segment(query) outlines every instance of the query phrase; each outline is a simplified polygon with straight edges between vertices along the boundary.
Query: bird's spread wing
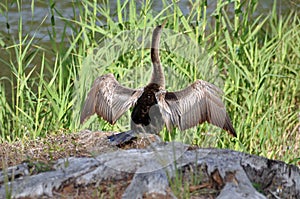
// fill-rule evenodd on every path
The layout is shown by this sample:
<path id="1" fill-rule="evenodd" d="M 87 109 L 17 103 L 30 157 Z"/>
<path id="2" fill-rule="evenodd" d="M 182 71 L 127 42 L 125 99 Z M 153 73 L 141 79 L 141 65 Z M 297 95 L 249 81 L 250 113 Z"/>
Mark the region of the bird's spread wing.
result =
<path id="1" fill-rule="evenodd" d="M 80 122 L 83 123 L 85 119 L 94 114 L 95 113 L 100 116 L 107 121 L 112 124 L 114 124 L 118 118 L 132 106 L 134 105 L 143 92 L 143 89 L 133 89 L 127 88 L 119 84 L 112 74 L 108 74 L 99 77 L 95 80 L 93 85 L 87 96 L 84 106 L 82 110 L 81 115 Z"/>
<path id="2" fill-rule="evenodd" d="M 163 118 L 169 131 L 170 131 L 172 127 L 176 126 L 183 130 L 190 128 L 206 121 L 212 124 L 224 129 L 234 136 L 237 136 L 231 122 L 229 116 L 226 111 L 225 107 L 220 97 L 222 91 L 215 86 L 207 82 L 200 80 L 198 80 L 186 88 L 180 91 L 174 92 L 170 92 L 160 91 L 156 96 Z"/>

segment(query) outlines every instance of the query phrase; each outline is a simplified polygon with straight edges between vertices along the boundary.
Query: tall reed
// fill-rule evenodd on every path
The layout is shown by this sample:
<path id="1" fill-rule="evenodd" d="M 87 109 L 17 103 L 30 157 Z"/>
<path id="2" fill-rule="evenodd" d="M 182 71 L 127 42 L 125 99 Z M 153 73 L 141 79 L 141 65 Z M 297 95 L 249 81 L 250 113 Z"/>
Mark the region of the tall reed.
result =
<path id="1" fill-rule="evenodd" d="M 167 19 L 166 31 L 172 30 L 170 41 L 175 43 L 173 37 L 183 36 L 183 42 L 195 43 L 198 48 L 192 48 L 180 56 L 167 48 L 173 45 L 162 40 L 162 60 L 167 77 L 167 89 L 178 90 L 200 78 L 216 84 L 224 90 L 224 101 L 238 135 L 237 139 L 232 139 L 220 130 L 206 124 L 182 133 L 176 130 L 170 134 L 164 130 L 161 135 L 166 139 L 185 140 L 203 147 L 214 147 L 229 148 L 295 163 L 299 161 L 299 139 L 300 47 L 300 39 L 299 16 L 294 12 L 283 15 L 277 14 L 275 5 L 270 14 L 254 17 L 258 2 L 253 0 L 245 1 L 218 1 L 215 10 L 211 15 L 207 14 L 207 1 L 194 1 L 190 6 L 190 13 L 184 14 L 176 2 L 169 4 L 167 0 L 162 0 L 162 9 L 157 12 L 151 9 L 152 1 L 137 2 L 132 0 L 116 1 L 116 10 L 112 10 L 108 0 L 100 4 L 86 0 L 73 2 L 73 18 L 65 18 L 56 6 L 54 1 L 49 1 L 49 8 L 51 16 L 51 28 L 49 28 L 50 48 L 38 43 L 35 35 L 24 32 L 22 26 L 23 19 L 21 13 L 19 20 L 19 33 L 17 37 L 11 36 L 13 42 L 5 41 L 5 51 L 10 59 L 0 59 L 3 65 L 10 68 L 13 78 L 9 77 L 11 98 L 6 98 L 8 92 L 7 88 L 0 84 L 0 104 L 2 108 L 0 112 L 1 125 L 0 130 L 2 140 L 31 139 L 61 130 L 72 132 L 85 128 L 119 131 L 128 130 L 130 113 L 126 114 L 116 125 L 112 126 L 95 116 L 83 126 L 79 125 L 80 108 L 95 77 L 105 73 L 113 73 L 123 85 L 134 88 L 145 85 L 151 72 L 151 63 L 148 49 L 134 49 L 123 54 L 117 51 L 117 42 L 114 46 L 104 45 L 108 41 L 113 41 L 127 31 L 138 32 L 140 36 L 147 36 L 155 26 Z M 63 20 L 65 27 L 59 38 L 56 31 L 56 20 Z M 195 53 L 199 49 L 199 56 L 189 59 L 182 55 Z M 22 9 L 22 1 L 16 1 L 20 14 Z M 131 48 L 130 44 L 124 44 L 121 48 Z M 140 45 L 145 47 L 146 41 L 142 40 Z M 71 30 L 71 36 L 67 30 Z"/>

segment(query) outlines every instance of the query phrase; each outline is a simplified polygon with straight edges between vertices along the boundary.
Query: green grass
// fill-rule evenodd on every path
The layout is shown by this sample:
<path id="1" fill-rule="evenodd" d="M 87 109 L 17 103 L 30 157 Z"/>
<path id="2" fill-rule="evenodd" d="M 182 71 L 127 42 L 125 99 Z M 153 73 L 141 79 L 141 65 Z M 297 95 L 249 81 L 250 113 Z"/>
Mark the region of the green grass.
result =
<path id="1" fill-rule="evenodd" d="M 202 147 L 212 147 L 227 148 L 282 160 L 289 163 L 298 164 L 300 155 L 299 143 L 300 57 L 300 18 L 293 12 L 283 15 L 277 15 L 275 6 L 269 14 L 255 18 L 251 17 L 256 8 L 256 1 L 245 1 L 245 10 L 241 12 L 241 1 L 218 1 L 217 7 L 212 16 L 206 14 L 207 6 L 205 1 L 196 1 L 188 15 L 184 15 L 176 3 L 170 4 L 163 0 L 164 7 L 157 13 L 151 10 L 151 1 L 145 1 L 138 10 L 136 1 L 128 0 L 122 4 L 117 0 L 117 10 L 111 10 L 106 2 L 100 6 L 88 1 L 77 1 L 72 3 L 74 11 L 72 19 L 63 18 L 53 1 L 48 2 L 52 20 L 48 32 L 50 40 L 47 45 L 40 44 L 35 34 L 23 32 L 21 14 L 19 20 L 19 32 L 17 36 L 0 33 L 0 44 L 5 52 L 5 57 L 0 57 L 1 67 L 9 67 L 12 75 L 8 77 L 2 77 L 0 87 L 0 119 L 2 123 L 0 127 L 1 140 L 15 141 L 21 139 L 32 139 L 62 130 L 72 132 L 85 128 L 120 131 L 128 129 L 130 113 L 126 114 L 116 125 L 112 126 L 95 116 L 83 126 L 79 125 L 80 110 L 88 90 L 96 77 L 105 73 L 113 73 L 123 85 L 134 88 L 146 85 L 151 72 L 149 49 L 140 49 L 147 43 L 134 43 L 137 36 L 144 36 L 148 41 L 154 27 L 167 19 L 166 32 L 163 36 L 161 57 L 167 77 L 166 81 L 168 90 L 178 90 L 198 79 L 203 79 L 214 83 L 224 91 L 224 101 L 238 135 L 236 139 L 230 138 L 225 132 L 206 124 L 182 133 L 176 130 L 170 135 L 165 129 L 161 135 L 166 139 L 186 140 Z M 65 29 L 61 35 L 57 35 L 55 21 L 59 18 L 64 21 Z M 227 14 L 227 4 L 232 4 L 235 10 L 233 17 Z M 6 8 L 11 5 L 1 3 L 1 14 L 5 15 Z M 14 1 L 21 13 L 22 5 L 21 1 Z M 179 42 L 186 45 L 183 52 Z M 128 38 L 128 30 L 135 34 Z M 67 29 L 72 30 L 72 35 L 67 34 Z M 115 42 L 104 43 L 110 40 Z M 61 42 L 56 41 L 61 37 Z M 195 55 L 195 49 L 199 49 Z M 10 87 L 3 85 L 8 83 Z"/>

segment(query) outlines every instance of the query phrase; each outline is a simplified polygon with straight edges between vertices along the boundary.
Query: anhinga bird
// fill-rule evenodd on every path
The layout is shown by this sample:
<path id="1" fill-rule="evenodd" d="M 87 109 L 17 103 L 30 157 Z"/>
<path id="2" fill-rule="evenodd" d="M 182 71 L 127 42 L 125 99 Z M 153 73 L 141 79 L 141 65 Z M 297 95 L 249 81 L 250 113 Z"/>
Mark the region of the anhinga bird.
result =
<path id="1" fill-rule="evenodd" d="M 143 88 L 137 89 L 133 89 L 122 86 L 115 78 L 112 74 L 103 75 L 97 78 L 87 96 L 81 115 L 80 122 L 83 124 L 84 120 L 95 113 L 113 125 L 129 108 L 133 107 L 131 118 L 131 130 L 114 135 L 109 137 L 110 141 L 117 145 L 125 142 L 131 139 L 139 133 L 148 133 L 157 134 L 162 130 L 164 123 L 170 132 L 173 127 L 177 127 L 181 130 L 187 129 L 202 123 L 206 121 L 225 130 L 234 137 L 236 133 L 233 127 L 220 96 L 221 91 L 214 85 L 202 80 L 198 80 L 181 91 L 169 92 L 165 90 L 165 80 L 163 71 L 159 56 L 159 47 L 160 37 L 164 24 L 154 28 L 152 39 L 151 54 L 151 59 L 153 66 L 152 76 L 149 84 Z"/>

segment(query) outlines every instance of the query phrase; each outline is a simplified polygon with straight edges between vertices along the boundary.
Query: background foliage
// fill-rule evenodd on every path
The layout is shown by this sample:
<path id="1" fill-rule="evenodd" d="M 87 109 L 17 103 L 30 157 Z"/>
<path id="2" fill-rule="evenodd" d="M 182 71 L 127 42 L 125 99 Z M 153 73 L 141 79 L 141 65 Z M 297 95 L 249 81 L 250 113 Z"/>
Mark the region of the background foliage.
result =
<path id="1" fill-rule="evenodd" d="M 72 18 L 65 18 L 56 8 L 55 2 L 50 0 L 48 4 L 51 15 L 51 26 L 48 30 L 49 42 L 45 46 L 36 39 L 37 30 L 32 34 L 23 32 L 22 15 L 20 14 L 18 25 L 19 34 L 16 36 L 0 31 L 1 56 L 0 61 L 2 66 L 10 69 L 12 76 L 1 77 L 0 86 L 0 130 L 1 140 L 12 142 L 18 140 L 35 139 L 53 132 L 73 132 L 85 128 L 100 129 L 104 131 L 121 131 L 129 128 L 128 123 L 129 113 L 113 127 L 100 119 L 94 117 L 81 127 L 78 119 L 82 102 L 94 78 L 103 73 L 113 73 L 122 84 L 134 88 L 146 84 L 151 71 L 149 49 L 130 52 L 113 58 L 112 64 L 100 68 L 96 74 L 93 70 L 86 70 L 88 65 L 98 59 L 93 59 L 95 47 L 101 53 L 106 53 L 105 48 L 98 47 L 102 42 L 113 38 L 124 30 L 141 30 L 158 25 L 167 19 L 166 29 L 170 29 L 179 34 L 184 34 L 206 51 L 205 63 L 217 70 L 218 78 L 222 83 L 226 106 L 238 135 L 236 139 L 231 138 L 225 133 L 206 124 L 182 133 L 176 130 L 170 134 L 164 130 L 161 135 L 167 140 L 181 140 L 192 135 L 192 143 L 205 147 L 216 147 L 233 149 L 298 164 L 300 155 L 300 118 L 299 114 L 300 86 L 300 17 L 293 11 L 285 15 L 277 14 L 275 5 L 270 13 L 258 17 L 253 15 L 257 5 L 256 0 L 242 1 L 218 1 L 215 11 L 212 15 L 207 15 L 207 2 L 198 0 L 191 4 L 191 12 L 187 15 L 183 14 L 176 2 L 170 4 L 164 0 L 162 2 L 164 6 L 159 13 L 151 10 L 151 1 L 145 1 L 137 8 L 137 2 L 132 0 L 117 1 L 117 10 L 111 10 L 108 2 L 98 5 L 96 1 L 75 1 L 71 4 L 74 11 Z M 168 89 L 173 90 L 180 89 L 197 79 L 202 79 L 213 82 L 214 78 L 207 78 L 197 66 L 169 52 L 161 52 L 162 60 L 169 75 L 166 80 Z M 57 36 L 55 21 L 59 18 L 63 20 L 65 28 L 62 35 Z M 5 14 L 11 4 L 1 2 L 1 14 Z M 13 4 L 22 12 L 22 1 L 13 1 Z M 235 11 L 229 15 L 227 11 L 231 7 Z M 34 10 L 34 2 L 30 8 Z"/>

